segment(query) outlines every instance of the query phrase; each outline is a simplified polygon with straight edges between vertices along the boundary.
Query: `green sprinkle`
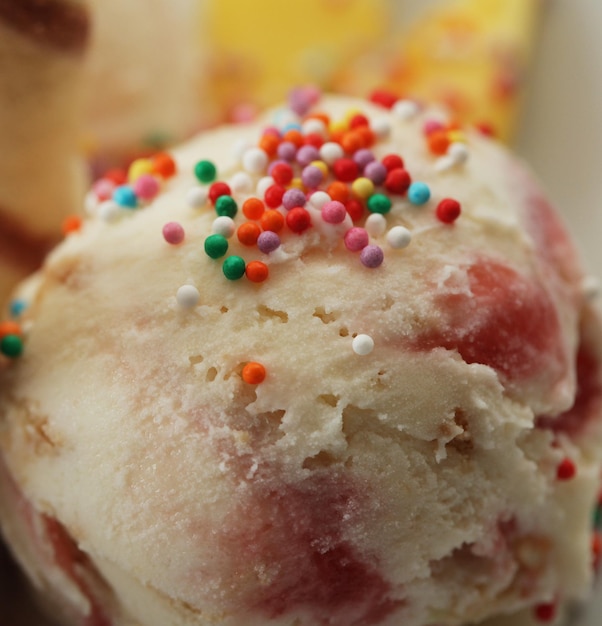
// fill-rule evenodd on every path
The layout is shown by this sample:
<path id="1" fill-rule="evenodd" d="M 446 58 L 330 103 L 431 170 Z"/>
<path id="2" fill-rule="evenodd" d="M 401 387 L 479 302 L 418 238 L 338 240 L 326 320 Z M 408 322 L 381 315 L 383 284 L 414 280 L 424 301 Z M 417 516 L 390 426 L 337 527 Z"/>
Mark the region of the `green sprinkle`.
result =
<path id="1" fill-rule="evenodd" d="M 223 267 L 223 272 L 227 279 L 232 280 L 237 280 L 241 278 L 245 273 L 245 269 L 246 265 L 244 259 L 238 256 L 229 256 L 224 260 Z"/>
<path id="2" fill-rule="evenodd" d="M 391 210 L 392 204 L 390 198 L 383 194 L 375 193 L 368 198 L 367 205 L 368 208 L 371 213 L 386 214 Z"/>
<path id="3" fill-rule="evenodd" d="M 205 251 L 208 256 L 214 259 L 220 258 L 225 255 L 228 249 L 228 240 L 222 235 L 218 234 L 214 234 L 209 236 L 205 239 L 204 246 Z"/>
<path id="4" fill-rule="evenodd" d="M 214 164 L 211 161 L 204 160 L 197 162 L 194 168 L 194 172 L 199 181 L 203 183 L 209 183 L 215 180 L 217 174 L 217 170 Z"/>
<path id="5" fill-rule="evenodd" d="M 220 216 L 226 216 L 234 219 L 238 209 L 236 201 L 232 197 L 228 195 L 221 195 L 215 202 L 215 207 L 216 213 Z"/>
<path id="6" fill-rule="evenodd" d="M 6 334 L 2 339 L 0 343 L 0 352 L 6 356 L 11 358 L 15 358 L 21 355 L 23 350 L 23 344 L 22 340 L 18 335 L 12 334 Z"/>

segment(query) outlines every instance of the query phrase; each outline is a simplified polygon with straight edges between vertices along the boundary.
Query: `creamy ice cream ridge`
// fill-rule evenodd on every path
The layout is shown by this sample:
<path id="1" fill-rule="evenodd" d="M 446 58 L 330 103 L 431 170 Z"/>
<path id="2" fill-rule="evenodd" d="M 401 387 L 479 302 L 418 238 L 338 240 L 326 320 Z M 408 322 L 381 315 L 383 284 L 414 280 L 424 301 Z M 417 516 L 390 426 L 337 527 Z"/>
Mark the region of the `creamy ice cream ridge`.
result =
<path id="1" fill-rule="evenodd" d="M 13 317 L 2 326 L 0 442 L 3 460 L 0 516 L 5 536 L 30 578 L 67 624 L 169 626 L 450 626 L 496 620 L 495 624 L 556 623 L 567 603 L 587 596 L 600 543 L 594 525 L 601 464 L 602 343 L 598 313 L 572 242 L 529 171 L 503 148 L 438 111 L 400 100 L 389 110 L 370 102 L 301 90 L 255 125 L 224 127 L 204 134 L 172 153 L 134 162 L 126 178 L 116 174 L 96 182 L 87 200 L 88 218 L 68 235 L 13 303 Z"/>

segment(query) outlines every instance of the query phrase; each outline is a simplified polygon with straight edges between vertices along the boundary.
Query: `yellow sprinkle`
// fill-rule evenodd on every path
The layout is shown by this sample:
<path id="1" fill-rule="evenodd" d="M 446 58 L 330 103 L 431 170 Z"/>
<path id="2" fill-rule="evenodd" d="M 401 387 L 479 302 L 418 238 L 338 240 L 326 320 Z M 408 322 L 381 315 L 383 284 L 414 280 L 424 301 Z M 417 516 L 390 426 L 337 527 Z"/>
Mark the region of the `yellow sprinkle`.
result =
<path id="1" fill-rule="evenodd" d="M 456 142 L 466 143 L 467 140 L 464 132 L 460 130 L 452 130 L 448 132 L 448 138 L 451 143 L 458 143 Z"/>
<path id="2" fill-rule="evenodd" d="M 311 162 L 310 165 L 314 166 L 320 169 L 325 177 L 328 176 L 329 170 L 328 166 L 325 162 L 320 160 L 316 160 Z"/>
<path id="3" fill-rule="evenodd" d="M 329 127 L 330 133 L 346 132 L 349 128 L 349 122 L 345 120 L 336 120 L 338 121 L 331 122 Z"/>
<path id="4" fill-rule="evenodd" d="M 344 118 L 347 124 L 348 125 L 352 118 L 359 114 L 363 113 L 360 109 L 356 108 L 351 108 L 353 109 L 348 109 L 346 113 L 345 114 Z"/>
<path id="5" fill-rule="evenodd" d="M 148 159 L 140 158 L 132 162 L 128 170 L 128 178 L 130 182 L 136 181 L 141 175 L 145 174 L 149 174 L 153 172 L 153 167 L 152 162 Z"/>
<path id="6" fill-rule="evenodd" d="M 374 183 L 369 179 L 365 177 L 359 177 L 352 182 L 351 188 L 354 195 L 361 199 L 366 199 L 371 196 L 374 192 Z"/>
<path id="7" fill-rule="evenodd" d="M 296 177 L 294 178 L 293 178 L 289 186 L 289 188 L 293 188 L 304 189 L 302 181 L 300 177 Z"/>

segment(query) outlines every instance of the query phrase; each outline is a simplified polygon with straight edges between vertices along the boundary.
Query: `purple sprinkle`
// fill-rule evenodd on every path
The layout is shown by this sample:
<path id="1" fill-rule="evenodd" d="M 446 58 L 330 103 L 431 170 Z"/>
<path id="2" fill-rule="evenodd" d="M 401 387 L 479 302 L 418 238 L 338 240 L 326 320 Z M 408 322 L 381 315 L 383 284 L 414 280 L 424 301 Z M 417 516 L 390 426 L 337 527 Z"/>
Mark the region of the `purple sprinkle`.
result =
<path id="1" fill-rule="evenodd" d="M 282 203 L 286 210 L 290 210 L 296 207 L 303 207 L 306 202 L 306 197 L 304 192 L 297 188 L 292 188 L 287 190 L 284 194 L 282 199 Z"/>
<path id="2" fill-rule="evenodd" d="M 320 158 L 319 150 L 315 146 L 311 145 L 307 145 L 300 147 L 296 155 L 297 162 L 304 167 L 308 165 L 313 161 L 319 160 Z"/>
<path id="3" fill-rule="evenodd" d="M 277 233 L 270 231 L 263 231 L 259 236 L 257 240 L 257 245 L 260 251 L 267 254 L 275 250 L 279 247 L 281 242 L 279 237 Z"/>
<path id="4" fill-rule="evenodd" d="M 361 250 L 360 255 L 360 260 L 365 267 L 371 268 L 375 268 L 381 265 L 383 261 L 384 257 L 383 250 L 379 246 L 375 245 L 367 245 Z"/>
<path id="5" fill-rule="evenodd" d="M 286 141 L 279 144 L 277 150 L 277 154 L 279 158 L 285 161 L 290 162 L 294 161 L 296 156 L 297 151 L 297 147 L 292 142 Z"/>
<path id="6" fill-rule="evenodd" d="M 374 161 L 367 164 L 364 170 L 364 176 L 368 178 L 376 185 L 382 184 L 385 180 L 388 172 L 385 166 L 381 163 L 377 161 Z"/>
<path id="7" fill-rule="evenodd" d="M 371 150 L 363 148 L 356 151 L 353 155 L 353 159 L 359 167 L 362 172 L 366 166 L 375 160 L 375 157 Z"/>
<path id="8" fill-rule="evenodd" d="M 163 227 L 162 231 L 165 241 L 170 244 L 175 245 L 179 244 L 184 240 L 185 232 L 183 227 L 177 222 L 167 222 Z"/>
<path id="9" fill-rule="evenodd" d="M 304 168 L 302 172 L 301 177 L 302 182 L 305 187 L 311 189 L 315 189 L 323 182 L 324 176 L 322 170 L 316 166 L 309 165 Z"/>

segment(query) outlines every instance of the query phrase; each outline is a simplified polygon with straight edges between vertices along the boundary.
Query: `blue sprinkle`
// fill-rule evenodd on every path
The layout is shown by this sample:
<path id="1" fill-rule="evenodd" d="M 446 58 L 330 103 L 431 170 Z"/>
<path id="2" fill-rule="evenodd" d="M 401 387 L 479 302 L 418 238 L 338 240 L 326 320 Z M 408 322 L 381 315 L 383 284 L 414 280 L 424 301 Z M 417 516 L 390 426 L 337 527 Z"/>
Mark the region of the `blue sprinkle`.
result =
<path id="1" fill-rule="evenodd" d="M 288 123 L 283 126 L 282 131 L 283 134 L 291 130 L 296 130 L 300 131 L 302 127 L 301 128 L 301 124 L 292 122 Z"/>
<path id="2" fill-rule="evenodd" d="M 430 198 L 431 193 L 429 187 L 425 183 L 419 182 L 415 182 L 410 185 L 407 194 L 410 202 L 415 205 L 422 205 L 426 203 Z"/>
<path id="3" fill-rule="evenodd" d="M 20 299 L 15 299 L 10 302 L 9 309 L 10 317 L 17 318 L 27 309 L 28 305 L 27 301 Z"/>
<path id="4" fill-rule="evenodd" d="M 130 186 L 126 185 L 122 185 L 115 188 L 113 192 L 112 199 L 119 205 L 123 207 L 130 208 L 137 208 L 137 197 L 134 191 Z"/>

